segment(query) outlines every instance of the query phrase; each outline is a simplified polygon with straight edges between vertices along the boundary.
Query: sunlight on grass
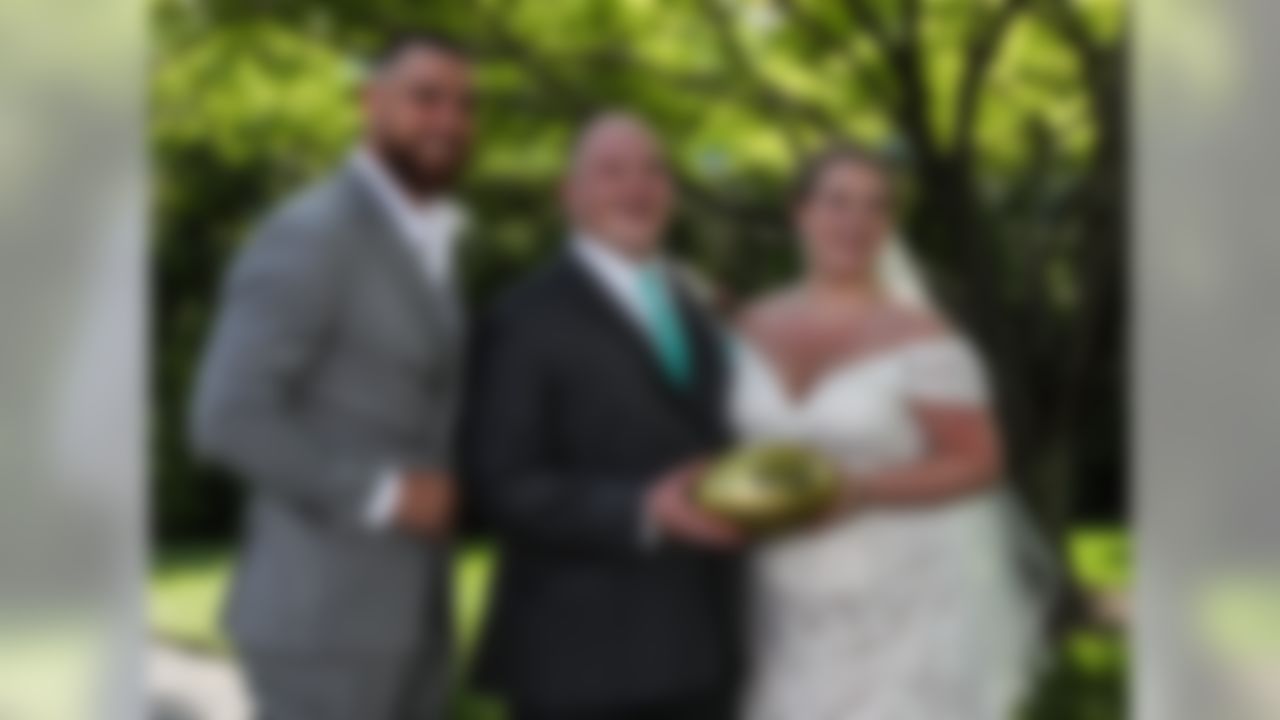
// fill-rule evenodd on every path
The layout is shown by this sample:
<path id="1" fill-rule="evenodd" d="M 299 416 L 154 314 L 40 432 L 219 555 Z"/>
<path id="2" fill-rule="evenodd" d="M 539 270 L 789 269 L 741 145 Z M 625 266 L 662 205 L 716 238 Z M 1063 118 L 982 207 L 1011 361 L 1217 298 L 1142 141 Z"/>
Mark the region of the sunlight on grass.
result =
<path id="1" fill-rule="evenodd" d="M 493 549 L 487 544 L 476 544 L 463 549 L 455 565 L 454 608 L 456 622 L 456 646 L 465 652 L 464 664 L 468 661 L 479 640 L 479 632 L 487 611 L 488 588 L 493 568 Z"/>
<path id="2" fill-rule="evenodd" d="M 219 628 L 219 614 L 223 594 L 230 572 L 230 557 L 225 547 L 199 547 L 162 550 L 153 568 L 149 596 L 149 618 L 152 631 L 168 641 L 190 648 L 214 652 L 225 652 L 229 647 Z"/>

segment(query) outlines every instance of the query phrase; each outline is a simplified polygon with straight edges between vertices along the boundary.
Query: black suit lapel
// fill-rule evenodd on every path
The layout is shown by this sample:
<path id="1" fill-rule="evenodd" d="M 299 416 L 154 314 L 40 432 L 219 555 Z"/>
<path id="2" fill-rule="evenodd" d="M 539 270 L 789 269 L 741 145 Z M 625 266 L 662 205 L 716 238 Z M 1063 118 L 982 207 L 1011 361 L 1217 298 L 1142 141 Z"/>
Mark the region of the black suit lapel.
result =
<path id="1" fill-rule="evenodd" d="M 715 391 L 721 376 L 719 338 L 690 299 L 682 292 L 678 297 L 682 321 L 693 356 L 694 376 L 688 388 L 677 387 L 669 380 L 649 339 L 617 302 L 570 253 L 562 261 L 572 292 L 578 295 L 579 304 L 611 338 L 629 347 L 627 355 L 634 359 L 638 372 L 655 391 L 674 405 L 684 415 L 707 421 L 718 409 L 718 395 Z"/>
<path id="2" fill-rule="evenodd" d="M 694 357 L 695 377 L 691 392 L 698 397 L 695 404 L 700 410 L 720 413 L 720 389 L 724 376 L 725 338 L 721 330 L 700 304 L 681 290 L 679 294 L 680 307 Z"/>
<path id="3" fill-rule="evenodd" d="M 576 302 L 609 337 L 628 348 L 627 356 L 633 359 L 638 369 L 655 388 L 664 392 L 674 391 L 664 374 L 663 370 L 648 338 L 618 303 L 571 253 L 567 253 L 562 260 L 564 272 L 569 281 L 569 290 L 576 295 Z"/>

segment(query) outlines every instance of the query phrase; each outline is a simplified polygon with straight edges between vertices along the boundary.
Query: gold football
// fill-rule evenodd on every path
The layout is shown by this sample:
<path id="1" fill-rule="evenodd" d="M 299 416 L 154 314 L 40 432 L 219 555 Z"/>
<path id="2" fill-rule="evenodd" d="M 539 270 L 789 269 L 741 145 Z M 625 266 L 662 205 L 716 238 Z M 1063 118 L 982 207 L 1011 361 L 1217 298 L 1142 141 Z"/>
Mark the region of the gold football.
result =
<path id="1" fill-rule="evenodd" d="M 801 446 L 786 444 L 753 445 L 734 451 L 716 462 L 695 488 L 696 499 L 703 507 L 745 529 L 753 531 L 770 531 L 782 529 L 813 516 L 833 502 L 839 490 L 840 478 L 838 470 L 821 455 Z"/>

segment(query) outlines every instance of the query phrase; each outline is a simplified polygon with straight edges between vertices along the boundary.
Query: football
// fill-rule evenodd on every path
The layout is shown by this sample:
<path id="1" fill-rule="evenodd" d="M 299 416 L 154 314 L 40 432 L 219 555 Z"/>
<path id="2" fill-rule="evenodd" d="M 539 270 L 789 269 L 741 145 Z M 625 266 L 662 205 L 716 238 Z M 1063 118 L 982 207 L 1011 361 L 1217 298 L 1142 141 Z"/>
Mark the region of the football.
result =
<path id="1" fill-rule="evenodd" d="M 716 462 L 695 488 L 696 499 L 704 508 L 744 529 L 755 532 L 767 532 L 781 530 L 815 516 L 836 499 L 840 485 L 840 474 L 836 467 L 822 456 L 804 447 L 784 444 L 750 446 L 734 451 Z"/>

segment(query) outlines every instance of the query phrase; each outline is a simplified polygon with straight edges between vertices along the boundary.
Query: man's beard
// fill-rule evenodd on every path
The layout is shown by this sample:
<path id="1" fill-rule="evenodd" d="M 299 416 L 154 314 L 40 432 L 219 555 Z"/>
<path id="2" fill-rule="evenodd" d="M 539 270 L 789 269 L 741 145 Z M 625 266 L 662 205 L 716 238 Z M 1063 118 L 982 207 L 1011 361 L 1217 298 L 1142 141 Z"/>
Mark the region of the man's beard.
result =
<path id="1" fill-rule="evenodd" d="M 440 194 L 452 188 L 460 175 L 464 162 L 464 153 L 451 162 L 430 166 L 417 159 L 413 153 L 389 144 L 378 144 L 376 151 L 388 170 L 404 188 L 408 193 L 418 198 L 425 198 Z"/>

